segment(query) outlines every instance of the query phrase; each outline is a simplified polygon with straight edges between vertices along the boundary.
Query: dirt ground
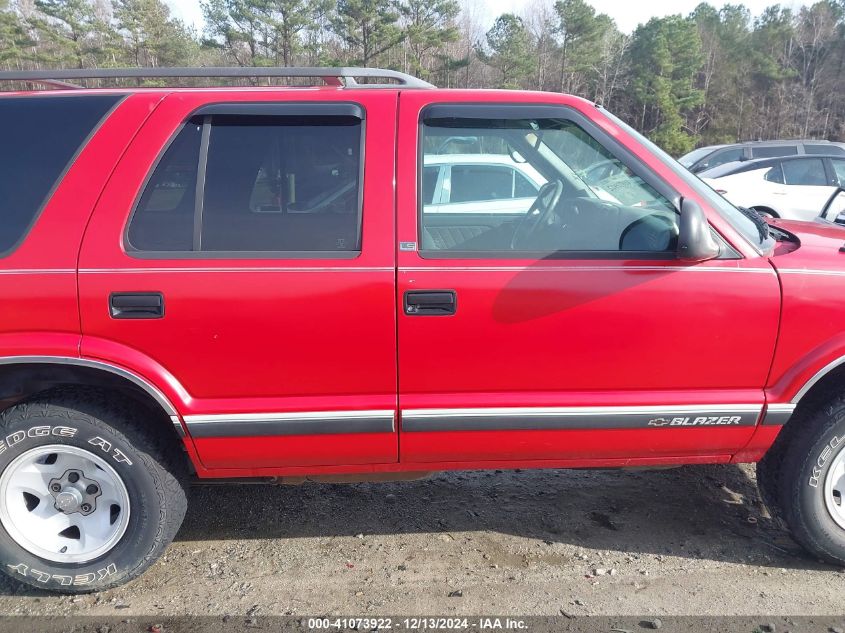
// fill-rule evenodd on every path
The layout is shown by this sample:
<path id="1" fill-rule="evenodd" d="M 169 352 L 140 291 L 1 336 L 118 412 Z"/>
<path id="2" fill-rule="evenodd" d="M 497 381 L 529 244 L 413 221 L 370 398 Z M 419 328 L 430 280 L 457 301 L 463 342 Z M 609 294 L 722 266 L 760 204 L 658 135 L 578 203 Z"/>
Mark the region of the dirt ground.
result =
<path id="1" fill-rule="evenodd" d="M 195 486 L 190 493 L 190 507 L 183 527 L 163 559 L 132 584 L 99 594 L 69 597 L 44 594 L 3 579 L 0 583 L 0 616 L 31 614 L 50 615 L 140 616 L 211 615 L 255 619 L 270 615 L 448 615 L 453 614 L 582 615 L 835 615 L 844 613 L 845 570 L 824 566 L 807 557 L 770 519 L 758 500 L 753 467 L 705 466 L 658 471 L 529 471 L 438 474 L 427 480 L 385 484 L 306 484 L 301 486 L 231 485 Z"/>

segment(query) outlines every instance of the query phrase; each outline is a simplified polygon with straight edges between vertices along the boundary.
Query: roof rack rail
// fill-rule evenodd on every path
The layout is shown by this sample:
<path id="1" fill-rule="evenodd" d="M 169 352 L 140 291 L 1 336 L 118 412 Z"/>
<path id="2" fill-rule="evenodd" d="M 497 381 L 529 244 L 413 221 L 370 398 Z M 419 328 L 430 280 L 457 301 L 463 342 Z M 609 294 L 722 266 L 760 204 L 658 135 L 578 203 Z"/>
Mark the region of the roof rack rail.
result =
<path id="1" fill-rule="evenodd" d="M 165 78 L 321 78 L 325 84 L 340 87 L 357 87 L 372 88 L 377 87 L 434 88 L 434 85 L 412 76 L 398 71 L 374 68 L 355 67 L 237 67 L 165 67 L 160 68 L 109 68 L 7 71 L 0 72 L 0 81 L 15 81 L 44 84 L 66 89 L 83 88 L 67 80 L 94 79 Z M 362 84 L 357 83 L 356 78 L 377 78 L 390 80 L 396 83 Z"/>

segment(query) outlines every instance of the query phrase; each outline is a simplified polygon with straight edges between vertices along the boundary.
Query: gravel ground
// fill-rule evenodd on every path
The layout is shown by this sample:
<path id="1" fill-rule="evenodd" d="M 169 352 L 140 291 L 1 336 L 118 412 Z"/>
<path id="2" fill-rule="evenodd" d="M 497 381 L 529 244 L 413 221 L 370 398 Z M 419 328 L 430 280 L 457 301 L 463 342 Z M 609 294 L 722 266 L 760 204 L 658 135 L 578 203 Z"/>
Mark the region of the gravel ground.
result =
<path id="1" fill-rule="evenodd" d="M 428 614 L 603 615 L 831 615 L 843 614 L 845 571 L 810 560 L 773 522 L 759 502 L 752 466 L 701 466 L 658 471 L 534 471 L 449 473 L 414 482 L 379 484 L 305 484 L 300 486 L 206 485 L 191 488 L 189 511 L 182 529 L 162 560 L 132 584 L 99 594 L 71 597 L 48 595 L 3 579 L 0 583 L 0 615 L 158 616 L 207 615 L 255 619 L 270 615 L 413 615 Z"/>

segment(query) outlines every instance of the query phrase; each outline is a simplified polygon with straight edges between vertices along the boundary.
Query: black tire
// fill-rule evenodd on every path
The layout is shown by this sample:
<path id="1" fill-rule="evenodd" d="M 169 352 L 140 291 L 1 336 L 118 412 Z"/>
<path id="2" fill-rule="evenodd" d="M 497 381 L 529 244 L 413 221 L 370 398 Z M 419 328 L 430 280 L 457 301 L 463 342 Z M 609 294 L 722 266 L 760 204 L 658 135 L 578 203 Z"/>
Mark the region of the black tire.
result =
<path id="1" fill-rule="evenodd" d="M 775 444 L 771 447 L 762 460 L 756 464 L 756 480 L 761 499 L 776 523 L 783 527 L 785 523 L 778 496 L 781 463 L 783 459 L 783 445 L 779 436 Z M 785 429 L 780 435 L 786 434 Z"/>
<path id="2" fill-rule="evenodd" d="M 784 433 L 758 468 L 759 484 L 766 504 L 775 507 L 775 516 L 782 517 L 795 539 L 808 551 L 822 561 L 839 566 L 845 565 L 845 529 L 834 520 L 826 505 L 824 485 L 828 473 L 837 455 L 845 449 L 845 396 L 838 396 L 808 410 L 795 414 L 801 417 L 791 420 Z"/>
<path id="3" fill-rule="evenodd" d="M 184 465 L 172 434 L 161 432 L 161 427 L 150 422 L 150 413 L 130 401 L 97 390 L 79 389 L 62 389 L 45 393 L 31 400 L 11 407 L 0 415 L 0 475 L 18 455 L 35 447 L 57 444 L 73 446 L 97 454 L 112 466 L 126 487 L 131 505 L 125 533 L 111 549 L 94 560 L 82 563 L 58 563 L 36 556 L 20 545 L 0 525 L 0 563 L 4 572 L 16 580 L 46 590 L 64 593 L 85 593 L 102 590 L 125 583 L 141 574 L 158 558 L 177 533 L 185 514 L 187 503 L 183 485 Z M 52 432 L 59 427 L 74 431 Z M 50 434 L 43 435 L 45 427 L 51 429 Z"/>

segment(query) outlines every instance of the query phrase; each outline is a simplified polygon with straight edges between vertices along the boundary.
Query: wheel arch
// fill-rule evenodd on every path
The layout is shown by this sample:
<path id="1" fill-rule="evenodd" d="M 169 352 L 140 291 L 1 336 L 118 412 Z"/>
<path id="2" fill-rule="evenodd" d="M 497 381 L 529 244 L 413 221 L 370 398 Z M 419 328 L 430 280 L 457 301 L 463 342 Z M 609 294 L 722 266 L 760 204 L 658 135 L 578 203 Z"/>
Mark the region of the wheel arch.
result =
<path id="1" fill-rule="evenodd" d="M 0 357 L 0 410 L 4 410 L 17 403 L 56 388 L 71 386 L 94 388 L 118 394 L 133 401 L 150 413 L 150 423 L 159 427 L 161 431 L 186 448 L 190 461 L 194 463 L 194 452 L 182 420 L 171 399 L 147 379 L 133 371 L 105 361 L 75 357 L 45 355 L 41 356 L 16 356 Z"/>
<path id="2" fill-rule="evenodd" d="M 845 354 L 834 359 L 816 371 L 800 388 L 792 397 L 790 401 L 797 408 L 806 406 L 824 397 L 832 391 L 845 389 Z"/>

